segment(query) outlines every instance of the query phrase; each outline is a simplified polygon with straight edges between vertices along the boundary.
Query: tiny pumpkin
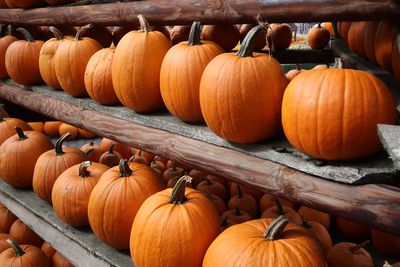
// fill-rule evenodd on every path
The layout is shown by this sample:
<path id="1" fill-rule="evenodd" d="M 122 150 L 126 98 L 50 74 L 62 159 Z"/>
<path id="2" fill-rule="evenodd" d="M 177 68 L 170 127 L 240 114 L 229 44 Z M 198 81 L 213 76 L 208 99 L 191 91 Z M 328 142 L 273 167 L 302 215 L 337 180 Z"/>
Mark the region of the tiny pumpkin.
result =
<path id="1" fill-rule="evenodd" d="M 310 28 L 307 34 L 307 41 L 309 46 L 314 49 L 322 49 L 328 45 L 330 38 L 330 34 L 329 30 L 321 26 L 321 23 L 317 23 L 317 27 L 314 27 Z"/>
<path id="2" fill-rule="evenodd" d="M 46 135 L 50 137 L 58 137 L 59 135 L 59 128 L 62 123 L 61 121 L 47 121 L 45 122 L 44 123 L 44 128 L 43 130 Z"/>
<path id="3" fill-rule="evenodd" d="M 306 206 L 302 206 L 298 211 L 298 213 L 302 218 L 303 220 L 308 221 L 314 221 L 319 223 L 324 226 L 327 230 L 329 230 L 331 225 L 331 215 L 327 213 L 317 210 L 310 208 Z"/>
<path id="4" fill-rule="evenodd" d="M 120 153 L 116 151 L 114 151 L 114 147 L 115 145 L 113 142 L 110 146 L 109 150 L 105 152 L 102 154 L 101 155 L 99 159 L 99 163 L 103 164 L 109 167 L 112 167 L 117 166 L 122 158 Z"/>
<path id="5" fill-rule="evenodd" d="M 236 208 L 228 210 L 227 210 L 220 215 L 221 219 L 227 218 L 231 225 L 235 224 L 239 224 L 244 222 L 252 220 L 252 217 L 246 212 L 242 210 L 238 207 L 236 207 Z"/>
<path id="6" fill-rule="evenodd" d="M 65 123 L 61 123 L 59 127 L 59 135 L 62 136 L 68 133 L 70 133 L 71 134 L 67 137 L 68 139 L 69 140 L 76 140 L 78 136 L 78 128 L 75 126 Z"/>
<path id="7" fill-rule="evenodd" d="M 131 149 L 128 145 L 106 138 L 102 138 L 102 139 L 100 143 L 100 149 L 104 152 L 108 151 L 112 143 L 114 145 L 113 150 L 120 153 L 123 159 L 128 159 L 131 157 L 132 153 Z"/>
<path id="8" fill-rule="evenodd" d="M 201 34 L 201 39 L 213 42 L 219 45 L 223 50 L 228 51 L 233 49 L 237 45 L 240 40 L 240 35 L 239 31 L 235 25 L 231 24 L 218 24 L 214 25 L 204 25 Z"/>
<path id="9" fill-rule="evenodd" d="M 250 195 L 242 192 L 241 187 L 238 183 L 237 188 L 238 186 L 238 193 L 230 198 L 227 205 L 228 209 L 233 209 L 237 207 L 246 212 L 253 218 L 256 218 L 258 214 L 257 205 L 257 203 L 255 199 Z"/>
<path id="10" fill-rule="evenodd" d="M 93 162 L 99 162 L 100 157 L 103 153 L 103 152 L 98 145 L 94 142 L 90 142 L 90 143 L 82 145 L 83 146 L 79 149 L 82 151 L 87 155 L 88 159 L 89 160 Z"/>

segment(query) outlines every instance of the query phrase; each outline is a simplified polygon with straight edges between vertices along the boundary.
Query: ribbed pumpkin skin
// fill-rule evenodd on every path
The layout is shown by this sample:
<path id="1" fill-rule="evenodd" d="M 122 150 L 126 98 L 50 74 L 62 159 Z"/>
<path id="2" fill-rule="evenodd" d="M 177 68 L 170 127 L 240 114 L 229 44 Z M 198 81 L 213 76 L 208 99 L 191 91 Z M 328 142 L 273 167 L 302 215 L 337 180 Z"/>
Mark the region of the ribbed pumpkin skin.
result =
<path id="1" fill-rule="evenodd" d="M 303 228 L 289 223 L 286 227 L 281 238 L 277 240 L 268 240 L 263 237 L 263 233 L 272 221 L 272 219 L 259 219 L 232 226 L 220 234 L 209 247 L 203 261 L 203 267 L 226 267 L 241 266 L 264 267 L 287 267 L 291 266 L 304 267 L 308 267 L 313 266 L 317 267 L 326 265 L 320 245 L 316 242 L 311 234 L 304 231 Z"/>
<path id="2" fill-rule="evenodd" d="M 376 128 L 378 123 L 389 124 L 396 124 L 396 109 L 394 99 L 389 90 L 382 81 L 367 72 L 348 69 L 321 69 L 305 71 L 293 79 L 287 87 L 283 98 L 282 111 L 282 122 L 285 134 L 290 143 L 297 149 L 313 157 L 329 160 L 348 160 L 366 157 L 376 152 L 381 147 Z"/>
<path id="3" fill-rule="evenodd" d="M 56 76 L 63 90 L 74 97 L 80 97 L 86 95 L 86 91 L 84 81 L 84 76 L 87 63 L 92 55 L 103 47 L 98 42 L 90 38 L 86 37 L 77 41 L 73 39 L 70 40 L 66 39 L 59 45 L 54 57 Z"/>
<path id="4" fill-rule="evenodd" d="M 38 248 L 34 246 L 28 245 L 20 245 L 21 249 L 26 253 L 21 256 L 16 256 L 14 250 L 11 248 L 9 248 L 0 254 L 0 266 L 24 267 L 50 267 L 50 262 L 45 253 Z"/>
<path id="5" fill-rule="evenodd" d="M 393 43 L 395 39 L 395 27 L 391 22 L 387 21 L 383 21 L 379 23 L 376 31 L 375 40 L 375 54 L 377 63 L 381 66 L 385 68 L 390 71 L 392 70 L 392 53 Z"/>
<path id="6" fill-rule="evenodd" d="M 348 38 L 348 32 L 352 22 L 338 22 L 338 30 L 339 36 L 347 42 Z"/>
<path id="7" fill-rule="evenodd" d="M 396 40 L 393 45 L 392 54 L 392 63 L 393 73 L 397 80 L 400 80 L 400 47 L 397 40 Z"/>
<path id="8" fill-rule="evenodd" d="M 366 56 L 371 62 L 375 62 L 376 64 L 375 47 L 375 37 L 377 29 L 378 26 L 380 22 L 378 21 L 368 21 L 365 26 L 363 36 L 363 42 Z"/>
<path id="9" fill-rule="evenodd" d="M 10 229 L 10 233 L 9 234 L 12 238 L 12 240 L 14 240 L 21 244 L 26 244 L 33 245 L 37 247 L 41 247 L 43 243 L 43 239 L 24 223 L 21 220 L 17 219 L 13 224 Z"/>
<path id="10" fill-rule="evenodd" d="M 32 130 L 32 127 L 30 126 L 25 122 L 19 119 L 15 118 L 0 118 L 0 145 L 6 140 L 10 137 L 16 134 L 15 127 L 20 127 L 23 131 L 28 131 Z"/>
<path id="11" fill-rule="evenodd" d="M 317 27 L 313 27 L 308 31 L 307 36 L 307 41 L 309 46 L 314 49 L 323 49 L 329 42 L 330 38 L 330 34 L 329 30 L 325 28 L 320 26 L 318 23 Z"/>
<path id="12" fill-rule="evenodd" d="M 35 165 L 37 160 L 42 153 L 54 148 L 54 146 L 50 140 L 43 134 L 35 131 L 26 131 L 24 133 L 28 138 L 19 142 L 17 134 L 6 140 L 0 147 L 0 177 L 11 186 L 21 188 L 32 187 L 32 179 Z"/>
<path id="13" fill-rule="evenodd" d="M 6 51 L 5 58 L 5 64 L 8 75 L 9 74 L 10 78 L 20 84 L 26 85 L 35 84 L 42 82 L 42 78 L 40 74 L 39 67 L 39 56 L 40 50 L 44 43 L 43 41 L 37 40 L 33 42 L 29 42 L 24 40 L 19 40 L 10 44 Z"/>
<path id="14" fill-rule="evenodd" d="M 100 146 L 100 149 L 104 152 L 108 151 L 111 145 L 114 144 L 113 152 L 114 151 L 120 153 L 123 159 L 128 159 L 130 158 L 132 154 L 132 150 L 131 149 L 128 145 L 121 143 L 115 141 L 107 138 L 102 138 L 102 139 L 99 146 Z"/>
<path id="15" fill-rule="evenodd" d="M 366 22 L 352 22 L 352 23 L 349 29 L 348 36 L 348 44 L 351 50 L 356 53 L 364 57 L 366 57 L 366 53 L 363 40 L 364 37 L 363 37 L 366 25 Z"/>
<path id="16" fill-rule="evenodd" d="M 116 95 L 123 105 L 136 111 L 141 113 L 156 111 L 163 107 L 163 103 L 160 91 L 160 71 L 162 62 L 164 57 L 171 45 L 168 39 L 160 32 L 150 32 L 130 31 L 120 41 L 117 46 L 115 52 L 112 65 L 112 80 Z"/>
<path id="17" fill-rule="evenodd" d="M 201 266 L 204 255 L 208 247 L 219 233 L 219 217 L 215 209 L 209 200 L 198 191 L 190 188 L 186 188 L 185 195 L 188 200 L 182 204 L 173 204 L 169 203 L 169 198 L 173 189 L 169 188 L 148 198 L 143 204 L 136 215 L 132 228 L 130 242 L 130 249 L 132 258 L 135 265 L 140 266 L 163 266 L 167 267 L 182 266 Z"/>
<path id="18" fill-rule="evenodd" d="M 353 253 L 352 248 L 357 244 L 346 242 L 341 242 L 334 245 L 327 255 L 327 261 L 330 267 L 374 267 L 372 259 L 369 253 L 364 249 L 360 248 L 357 253 Z"/>
<path id="19" fill-rule="evenodd" d="M 0 39 L 0 78 L 2 79 L 10 76 L 9 75 L 7 72 L 5 64 L 5 56 L 7 48 L 14 42 L 18 40 L 17 38 L 11 35 L 7 35 L 1 38 Z"/>
<path id="20" fill-rule="evenodd" d="M 42 246 L 41 249 L 46 255 L 50 260 L 52 257 L 56 252 L 56 251 L 49 243 L 45 241 Z"/>
<path id="21" fill-rule="evenodd" d="M 0 202 L 0 233 L 8 233 L 10 229 L 12 224 L 18 219 L 15 215 L 2 204 Z"/>
<path id="22" fill-rule="evenodd" d="M 219 24 L 217 25 L 204 25 L 202 30 L 201 37 L 204 41 L 205 40 L 211 41 L 216 43 L 220 46 L 226 51 L 233 49 L 237 45 L 240 40 L 240 33 L 236 26 L 232 24 Z"/>
<path id="23" fill-rule="evenodd" d="M 311 228 L 305 230 L 307 231 L 313 234 L 314 234 L 315 238 L 320 241 L 321 244 L 324 249 L 325 255 L 327 254 L 332 247 L 333 245 L 332 240 L 328 231 L 323 225 L 318 222 L 312 221 L 308 221 L 308 222 L 311 226 Z"/>
<path id="24" fill-rule="evenodd" d="M 132 162 L 129 167 L 133 172 L 131 176 L 122 178 L 118 166 L 111 168 L 104 173 L 93 190 L 89 198 L 88 213 L 90 225 L 94 233 L 104 242 L 115 248 L 122 249 L 128 249 L 130 233 L 135 216 L 142 203 L 151 195 L 164 189 L 165 186 L 162 180 L 154 174 L 151 168 L 145 165 Z"/>
<path id="25" fill-rule="evenodd" d="M 240 58 L 232 53 L 218 55 L 209 63 L 203 73 L 200 85 L 200 105 L 204 119 L 210 129 L 215 133 L 225 139 L 239 143 L 251 143 L 267 139 L 277 134 L 280 129 L 280 114 L 282 97 L 286 83 L 286 79 L 278 62 L 268 55 L 257 53 L 253 53 L 254 57 L 246 57 Z"/>
<path id="26" fill-rule="evenodd" d="M 199 90 L 201 77 L 204 70 L 208 63 L 216 56 L 224 52 L 217 44 L 209 41 L 202 41 L 202 45 L 189 45 L 188 42 L 182 42 L 171 48 L 166 54 L 161 67 L 160 78 L 160 87 L 162 98 L 167 108 L 173 115 L 186 122 L 198 122 L 203 121 L 199 99 Z"/>
<path id="27" fill-rule="evenodd" d="M 86 91 L 92 99 L 103 105 L 108 105 L 117 104 L 119 101 L 115 93 L 114 88 L 112 82 L 112 77 L 111 72 L 113 56 L 114 56 L 115 48 L 105 48 L 96 52 L 90 59 L 86 67 L 85 75 L 84 79 Z"/>
<path id="28" fill-rule="evenodd" d="M 57 49 L 62 41 L 56 38 L 52 38 L 45 42 L 40 51 L 39 58 L 39 70 L 44 82 L 49 86 L 55 89 L 61 89 L 61 86 L 57 78 L 55 68 L 55 62 L 54 57 Z"/>
<path id="29" fill-rule="evenodd" d="M 82 177 L 78 175 L 80 163 L 69 168 L 62 173 L 55 182 L 53 187 L 52 196 L 53 207 L 57 216 L 67 223 L 75 227 L 87 225 L 89 224 L 88 213 L 88 203 L 90 194 L 100 178 L 100 177 L 105 171 L 109 169 L 108 166 L 98 163 L 92 163 L 87 169 L 90 175 L 87 177 Z"/>

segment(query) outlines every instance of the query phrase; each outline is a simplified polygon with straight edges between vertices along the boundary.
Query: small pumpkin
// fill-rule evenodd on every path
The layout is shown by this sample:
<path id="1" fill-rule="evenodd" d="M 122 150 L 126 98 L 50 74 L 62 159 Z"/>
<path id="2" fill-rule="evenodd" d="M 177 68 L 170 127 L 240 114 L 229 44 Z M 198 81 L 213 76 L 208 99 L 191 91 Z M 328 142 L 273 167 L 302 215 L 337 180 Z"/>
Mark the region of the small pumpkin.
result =
<path id="1" fill-rule="evenodd" d="M 201 181 L 202 181 L 206 178 L 208 174 L 203 172 L 196 169 L 193 169 L 188 172 L 188 176 L 192 177 L 192 183 L 195 188 Z"/>
<path id="2" fill-rule="evenodd" d="M 251 195 L 255 200 L 259 201 L 263 195 L 264 193 L 261 191 L 259 189 L 243 185 L 241 185 L 241 188 L 242 192 Z M 228 186 L 230 194 L 230 196 L 233 196 L 238 194 L 238 190 L 237 183 L 231 182 L 227 181 L 229 182 L 226 182 L 226 186 Z M 221 180 L 220 182 L 222 183 Z"/>
<path id="3" fill-rule="evenodd" d="M 353 243 L 347 242 L 342 242 L 335 244 L 329 252 L 327 256 L 327 262 L 330 267 L 374 267 L 374 264 L 370 255 L 363 247 L 370 241 L 367 241 L 357 245 Z"/>
<path id="4" fill-rule="evenodd" d="M 228 210 L 227 210 L 220 215 L 221 219 L 227 218 L 231 225 L 235 224 L 239 224 L 244 222 L 249 221 L 253 219 L 248 213 L 242 210 L 238 207 L 236 207 L 236 208 Z"/>
<path id="5" fill-rule="evenodd" d="M 12 239 L 22 244 L 27 244 L 32 245 L 37 247 L 41 247 L 44 241 L 43 240 L 40 236 L 35 233 L 32 229 L 19 219 L 17 219 L 12 225 L 10 229 L 9 235 L 13 238 Z"/>
<path id="6" fill-rule="evenodd" d="M 2 36 L 0 39 L 0 79 L 6 78 L 10 76 L 9 75 L 6 69 L 5 60 L 5 56 L 7 48 L 14 42 L 18 40 L 17 38 L 11 35 L 4 35 L 5 29 L 5 25 L 1 24 L 0 25 L 0 35 Z"/>
<path id="7" fill-rule="evenodd" d="M 100 157 L 103 153 L 103 152 L 97 144 L 93 142 L 90 142 L 90 143 L 82 145 L 83 146 L 79 149 L 82 151 L 87 155 L 89 161 L 95 162 L 99 162 Z"/>
<path id="8" fill-rule="evenodd" d="M 59 127 L 59 135 L 62 136 L 68 133 L 70 133 L 71 134 L 67 137 L 68 139 L 69 140 L 76 140 L 78 136 L 78 128 L 75 126 L 65 123 L 61 123 Z"/>
<path id="9" fill-rule="evenodd" d="M 268 47 L 272 50 L 282 50 L 286 49 L 290 46 L 292 38 L 292 31 L 289 25 L 290 24 L 282 23 L 284 24 L 278 23 L 273 23 L 269 25 L 267 33 L 267 37 Z"/>
<path id="10" fill-rule="evenodd" d="M 41 250 L 45 253 L 48 258 L 49 259 L 53 258 L 52 257 L 56 252 L 56 251 L 49 243 L 45 241 L 42 245 Z"/>
<path id="11" fill-rule="evenodd" d="M 331 225 L 331 218 L 330 214 L 320 211 L 304 206 L 302 206 L 298 211 L 298 213 L 304 221 L 314 221 L 319 223 L 324 226 L 327 230 L 329 230 Z"/>
<path id="12" fill-rule="evenodd" d="M 212 203 L 216 209 L 217 211 L 220 215 L 227 210 L 226 204 L 225 203 L 222 198 L 219 197 L 219 196 L 206 192 L 208 193 L 203 193 Z"/>
<path id="13" fill-rule="evenodd" d="M 59 128 L 62 123 L 61 121 L 47 121 L 45 122 L 44 123 L 44 128 L 43 130 L 46 135 L 50 137 L 58 137 L 59 135 Z"/>
<path id="14" fill-rule="evenodd" d="M 28 125 L 31 126 L 32 130 L 39 132 L 43 132 L 44 124 L 43 122 L 28 122 Z"/>
<path id="15" fill-rule="evenodd" d="M 256 51 L 261 50 L 266 46 L 266 32 L 263 32 L 258 35 L 255 45 L 255 49 Z M 237 29 L 239 29 L 240 37 L 240 41 L 243 42 L 244 38 L 253 27 L 257 25 L 253 24 L 243 24 Z"/>
<path id="16" fill-rule="evenodd" d="M 317 27 L 314 27 L 310 28 L 307 34 L 307 41 L 309 46 L 314 49 L 322 49 L 328 45 L 330 38 L 330 34 L 329 30 L 321 26 L 321 23 L 317 23 Z"/>
<path id="17" fill-rule="evenodd" d="M 112 143 L 113 144 L 114 144 L 113 150 L 119 153 L 120 153 L 123 159 L 128 159 L 131 157 L 132 153 L 131 149 L 128 145 L 106 138 L 102 138 L 101 142 L 100 143 L 100 149 L 104 152 L 108 151 Z"/>
<path id="18" fill-rule="evenodd" d="M 371 237 L 373 245 L 377 251 L 378 251 L 383 255 L 391 257 L 398 257 L 400 254 L 400 236 L 396 236 L 376 229 L 371 228 Z"/>
<path id="19" fill-rule="evenodd" d="M 290 81 L 299 74 L 304 71 L 306 70 L 301 69 L 300 65 L 299 64 L 295 64 L 296 68 L 294 69 L 289 70 L 285 75 L 288 80 L 289 81 Z"/>
<path id="20" fill-rule="evenodd" d="M 238 194 L 231 197 L 227 205 L 228 209 L 234 209 L 238 207 L 243 211 L 247 212 L 252 218 L 256 218 L 258 214 L 257 205 L 257 203 L 255 199 L 250 195 L 242 192 L 241 187 L 238 183 L 237 187 L 238 189 Z"/>
<path id="21" fill-rule="evenodd" d="M 400 80 L 400 39 L 399 37 L 400 35 L 398 35 L 394 43 L 393 42 L 392 55 L 392 63 L 393 73 L 396 79 L 399 80 Z"/>
<path id="22" fill-rule="evenodd" d="M 51 263 L 52 267 L 74 267 L 74 265 L 67 260 L 61 253 L 57 252 L 56 252 L 51 259 Z"/>
<path id="23" fill-rule="evenodd" d="M 261 213 L 267 209 L 267 208 L 272 207 L 276 205 L 274 201 L 275 197 L 266 193 L 267 194 L 262 195 L 262 196 L 259 200 L 259 209 Z M 296 209 L 295 204 L 292 202 L 286 199 L 282 198 L 278 198 L 279 201 L 282 205 L 287 206 L 293 209 Z"/>
<path id="24" fill-rule="evenodd" d="M 99 159 L 99 163 L 103 164 L 109 167 L 112 167 L 117 166 L 122 158 L 120 153 L 113 150 L 115 145 L 113 142 L 110 146 L 109 150 L 105 152 L 101 155 Z"/>
<path id="25" fill-rule="evenodd" d="M 276 218 L 282 215 L 284 215 L 287 219 L 293 223 L 298 225 L 302 224 L 303 221 L 298 213 L 293 209 L 289 207 L 281 205 L 279 199 L 275 198 L 274 200 L 275 204 L 276 205 L 269 208 L 268 208 L 261 214 L 261 218 Z"/>
<path id="26" fill-rule="evenodd" d="M 381 21 L 377 27 L 375 37 L 375 42 L 374 42 L 376 62 L 381 66 L 385 68 L 389 71 L 392 71 L 392 53 L 393 43 L 395 40 L 395 27 L 393 23 L 389 21 Z"/>
<path id="27" fill-rule="evenodd" d="M 370 238 L 370 229 L 368 226 L 354 222 L 338 217 L 336 217 L 336 227 L 341 234 L 346 237 L 355 240 L 366 240 Z"/>
<path id="28" fill-rule="evenodd" d="M 31 245 L 20 245 L 16 242 L 10 239 L 7 240 L 7 241 L 11 247 L 0 254 L 0 266 L 26 267 L 49 267 L 50 265 L 49 260 L 42 250 L 36 247 Z"/>
<path id="29" fill-rule="evenodd" d="M 33 130 L 31 126 L 25 122 L 17 118 L 4 118 L 0 113 L 0 145 L 11 136 L 15 135 L 15 127 L 18 127 L 25 131 L 28 131 Z"/>
<path id="30" fill-rule="evenodd" d="M 142 157 L 144 158 L 146 163 L 144 164 L 148 164 L 153 161 L 153 160 L 155 156 L 154 154 L 143 150 L 138 148 L 133 148 L 132 150 L 132 154 L 138 156 Z"/>
<path id="31" fill-rule="evenodd" d="M 199 183 L 196 187 L 196 189 L 202 192 L 208 192 L 216 195 L 223 199 L 224 201 L 228 200 L 228 193 L 225 187 L 220 183 L 206 178 L 206 179 Z"/>
<path id="32" fill-rule="evenodd" d="M 176 177 L 180 178 L 184 174 L 185 170 L 184 169 L 180 167 L 176 167 L 174 164 L 173 167 L 167 169 L 163 172 L 162 176 L 166 183 L 170 180 L 176 178 Z"/>
<path id="33" fill-rule="evenodd" d="M 302 226 L 309 232 L 313 234 L 314 236 L 320 243 L 324 249 L 325 253 L 326 256 L 328 252 L 329 252 L 333 245 L 332 240 L 328 231 L 323 225 L 318 222 L 312 221 L 302 221 L 304 222 L 300 225 Z"/>
<path id="34" fill-rule="evenodd" d="M 84 129 L 80 128 L 78 128 L 78 132 L 79 136 L 84 138 L 87 139 L 92 139 L 96 137 L 97 136 L 96 134 Z"/>
<path id="35" fill-rule="evenodd" d="M 218 24 L 214 25 L 204 25 L 201 34 L 201 39 L 213 42 L 219 45 L 223 50 L 228 51 L 233 49 L 237 45 L 240 40 L 240 35 L 239 31 L 235 25 L 231 24 Z"/>
<path id="36" fill-rule="evenodd" d="M 9 233 L 9 231 L 13 223 L 18 219 L 7 207 L 0 203 L 0 233 Z"/>

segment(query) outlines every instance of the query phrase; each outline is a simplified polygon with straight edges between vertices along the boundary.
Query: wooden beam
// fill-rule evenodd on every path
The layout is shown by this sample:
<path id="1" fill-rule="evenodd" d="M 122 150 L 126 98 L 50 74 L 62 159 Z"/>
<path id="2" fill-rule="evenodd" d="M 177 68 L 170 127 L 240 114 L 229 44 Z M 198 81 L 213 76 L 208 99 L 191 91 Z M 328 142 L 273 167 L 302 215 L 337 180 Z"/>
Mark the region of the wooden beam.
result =
<path id="1" fill-rule="evenodd" d="M 345 218 L 396 234 L 400 236 L 400 188 L 387 185 L 371 185 L 350 186 L 321 179 L 273 162 L 240 152 L 182 136 L 159 129 L 149 127 L 85 108 L 50 97 L 38 94 L 34 92 L 3 84 L 0 89 L 0 97 L 14 103 L 49 116 L 86 129 L 98 134 L 142 149 L 209 173 L 226 177 L 231 180 L 257 188 L 272 195 L 285 197 L 297 203 L 306 205 Z"/>
<path id="2" fill-rule="evenodd" d="M 0 9 L 0 22 L 8 24 L 53 25 L 82 25 L 90 23 L 98 25 L 130 25 L 137 24 L 137 15 L 142 14 L 149 20 L 150 24 L 159 25 L 169 25 L 190 24 L 195 20 L 201 20 L 204 24 L 227 23 L 250 23 L 255 22 L 255 17 L 259 15 L 270 22 L 305 22 L 328 21 L 346 21 L 393 19 L 397 19 L 400 14 L 400 3 L 395 0 L 307 0 L 253 0 L 249 1 L 231 0 L 210 1 L 206 0 L 182 0 L 176 1 L 158 0 L 156 1 L 145 1 L 78 6 L 66 7 L 51 7 L 31 9 Z"/>

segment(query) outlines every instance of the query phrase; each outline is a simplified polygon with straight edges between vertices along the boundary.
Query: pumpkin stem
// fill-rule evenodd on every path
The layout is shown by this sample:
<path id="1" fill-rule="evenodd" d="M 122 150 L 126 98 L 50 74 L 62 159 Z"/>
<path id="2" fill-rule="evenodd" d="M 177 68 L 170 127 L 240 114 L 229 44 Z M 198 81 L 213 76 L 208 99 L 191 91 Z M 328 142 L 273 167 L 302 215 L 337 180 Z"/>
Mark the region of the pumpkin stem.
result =
<path id="1" fill-rule="evenodd" d="M 81 40 L 81 36 L 88 30 L 92 28 L 93 28 L 93 24 L 88 24 L 86 25 L 81 27 L 76 34 L 74 40 L 75 38 L 75 41 Z"/>
<path id="2" fill-rule="evenodd" d="M 311 229 L 312 227 L 311 223 L 307 221 L 302 221 L 304 222 L 300 225 L 303 227 L 307 229 Z"/>
<path id="3" fill-rule="evenodd" d="M 220 226 L 223 227 L 227 226 L 228 216 L 225 216 L 224 218 L 223 216 Z"/>
<path id="4" fill-rule="evenodd" d="M 282 207 L 281 203 L 278 198 L 274 198 L 273 200 L 277 208 L 277 214 L 280 215 L 284 215 L 284 211 Z"/>
<path id="5" fill-rule="evenodd" d="M 80 165 L 79 167 L 78 176 L 84 178 L 90 176 L 90 172 L 86 169 L 93 163 L 90 161 L 83 161 Z"/>
<path id="6" fill-rule="evenodd" d="M 19 142 L 20 141 L 27 139 L 28 137 L 26 136 L 21 128 L 17 126 L 16 128 L 15 126 L 15 129 L 19 138 Z"/>
<path id="7" fill-rule="evenodd" d="M 15 252 L 15 256 L 19 257 L 25 254 L 25 253 L 20 246 L 19 243 L 13 240 L 9 239 L 6 240 L 7 242 L 11 247 L 14 251 Z"/>
<path id="8" fill-rule="evenodd" d="M 238 194 L 238 198 L 241 198 L 239 199 L 243 198 L 243 194 L 241 188 L 241 187 L 238 183 L 237 185 Z"/>
<path id="9" fill-rule="evenodd" d="M 64 154 L 64 151 L 62 150 L 62 146 L 64 142 L 71 134 L 69 131 L 68 133 L 66 133 L 59 138 L 56 143 L 55 150 L 57 156 L 60 156 Z"/>
<path id="10" fill-rule="evenodd" d="M 54 26 L 50 26 L 49 29 L 53 34 L 58 41 L 59 39 L 59 41 L 64 39 L 64 35 L 55 27 Z"/>
<path id="11" fill-rule="evenodd" d="M 201 22 L 199 21 L 194 21 L 191 27 L 189 35 L 188 45 L 192 46 L 197 45 L 201 45 L 200 34 L 201 33 L 200 28 Z"/>
<path id="12" fill-rule="evenodd" d="M 296 65 L 296 70 L 301 71 L 301 68 L 299 64 L 298 63 L 294 64 Z"/>
<path id="13" fill-rule="evenodd" d="M 128 160 L 124 159 L 121 159 L 119 165 L 119 170 L 122 178 L 123 177 L 129 177 L 132 173 L 133 172 L 129 167 Z"/>
<path id="14" fill-rule="evenodd" d="M 169 199 L 169 203 L 174 204 L 182 204 L 187 201 L 187 198 L 185 196 L 185 190 L 187 181 L 189 183 L 193 182 L 192 181 L 192 177 L 188 176 L 189 175 L 184 175 L 178 180 L 173 189 L 171 195 Z"/>
<path id="15" fill-rule="evenodd" d="M 113 150 L 115 145 L 116 144 L 112 143 L 109 148 L 109 152 L 108 150 L 109 154 L 113 154 Z"/>
<path id="16" fill-rule="evenodd" d="M 142 15 L 138 15 L 137 17 L 139 21 L 140 25 L 140 31 L 143 32 L 148 32 L 152 31 L 152 30 L 146 18 Z"/>
<path id="17" fill-rule="evenodd" d="M 17 31 L 21 32 L 24 37 L 26 41 L 30 42 L 34 42 L 35 41 L 33 37 L 29 32 L 29 31 L 24 28 L 20 27 L 16 29 L 18 30 Z"/>
<path id="18" fill-rule="evenodd" d="M 236 207 L 235 212 L 234 216 L 235 214 L 235 216 L 239 216 L 243 214 L 241 213 L 239 207 Z"/>
<path id="19" fill-rule="evenodd" d="M 280 238 L 282 236 L 284 228 L 285 228 L 289 221 L 285 216 L 281 215 L 273 220 L 269 226 L 268 226 L 263 235 L 267 240 L 276 240 Z"/>
<path id="20" fill-rule="evenodd" d="M 319 28 L 323 27 L 321 26 L 322 22 L 318 22 L 317 27 Z"/>
<path id="21" fill-rule="evenodd" d="M 235 54 L 239 57 L 251 57 L 253 56 L 253 52 L 255 47 L 256 39 L 259 33 L 263 30 L 264 30 L 265 25 L 263 23 L 252 28 L 245 37 L 241 45 L 239 51 Z"/>
<path id="22" fill-rule="evenodd" d="M 207 185 L 210 185 L 208 186 L 212 185 L 212 183 L 210 179 L 206 178 L 204 180 L 206 181 Z"/>
<path id="23" fill-rule="evenodd" d="M 349 249 L 351 250 L 353 254 L 358 254 L 360 249 L 365 247 L 365 246 L 371 241 L 367 240 L 365 241 L 360 244 L 355 245 Z"/>
<path id="24" fill-rule="evenodd" d="M 90 149 L 85 152 L 85 153 L 87 156 L 94 151 L 94 148 L 90 148 Z"/>
<path id="25" fill-rule="evenodd" d="M 332 67 L 339 69 L 343 69 L 343 61 L 340 57 L 336 57 L 334 62 L 334 66 Z"/>

